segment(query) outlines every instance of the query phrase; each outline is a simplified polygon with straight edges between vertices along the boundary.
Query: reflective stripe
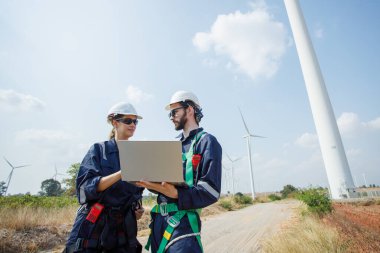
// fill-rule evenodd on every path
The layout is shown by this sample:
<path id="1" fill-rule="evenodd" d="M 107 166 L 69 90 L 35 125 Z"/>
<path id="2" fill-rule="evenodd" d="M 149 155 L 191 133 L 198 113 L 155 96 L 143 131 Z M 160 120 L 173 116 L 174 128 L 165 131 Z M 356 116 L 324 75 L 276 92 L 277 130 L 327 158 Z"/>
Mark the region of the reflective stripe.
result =
<path id="1" fill-rule="evenodd" d="M 102 151 L 102 155 L 104 160 L 107 160 L 105 149 L 105 143 L 104 142 L 100 143 L 101 145 Z"/>
<path id="2" fill-rule="evenodd" d="M 169 232 L 165 231 L 163 237 L 165 237 L 165 239 L 169 241 L 171 236 L 171 234 Z"/>
<path id="3" fill-rule="evenodd" d="M 219 198 L 220 194 L 219 192 L 218 192 L 207 183 L 208 182 L 202 181 L 198 181 L 198 186 L 201 186 L 202 187 L 209 193 L 217 199 Z"/>
<path id="4" fill-rule="evenodd" d="M 165 251 L 174 243 L 179 240 L 189 237 L 194 236 L 200 236 L 200 233 L 190 233 L 192 234 L 187 234 L 179 236 L 175 238 L 168 243 L 165 248 Z"/>
<path id="5" fill-rule="evenodd" d="M 79 190 L 79 200 L 80 204 L 83 204 L 87 202 L 86 199 L 85 191 L 85 187 L 87 186 L 88 181 L 86 180 L 81 186 Z"/>

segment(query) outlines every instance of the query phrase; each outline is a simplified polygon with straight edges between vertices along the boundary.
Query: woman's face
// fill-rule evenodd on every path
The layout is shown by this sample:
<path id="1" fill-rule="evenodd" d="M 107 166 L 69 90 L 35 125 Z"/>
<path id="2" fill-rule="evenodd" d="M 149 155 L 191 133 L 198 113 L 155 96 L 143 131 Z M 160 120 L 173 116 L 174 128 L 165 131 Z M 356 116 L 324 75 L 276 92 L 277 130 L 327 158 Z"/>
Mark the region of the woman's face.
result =
<path id="1" fill-rule="evenodd" d="M 132 137 L 136 129 L 137 121 L 137 117 L 133 115 L 123 115 L 122 117 L 112 121 L 113 125 L 115 129 L 115 138 L 118 140 L 127 140 L 131 137 Z"/>

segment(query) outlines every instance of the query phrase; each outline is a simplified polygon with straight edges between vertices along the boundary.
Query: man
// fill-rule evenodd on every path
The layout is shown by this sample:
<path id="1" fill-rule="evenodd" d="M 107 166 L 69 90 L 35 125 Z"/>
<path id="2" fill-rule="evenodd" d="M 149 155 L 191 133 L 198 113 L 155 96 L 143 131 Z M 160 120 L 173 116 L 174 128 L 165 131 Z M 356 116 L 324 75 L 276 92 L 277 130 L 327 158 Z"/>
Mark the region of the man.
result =
<path id="1" fill-rule="evenodd" d="M 203 117 L 202 110 L 198 99 L 193 93 L 186 91 L 177 91 L 172 97 L 169 105 L 165 106 L 167 110 L 170 110 L 169 117 L 173 123 L 176 130 L 183 130 L 179 136 L 182 143 L 184 177 L 188 187 L 177 186 L 164 182 L 162 184 L 142 181 L 138 184 L 158 193 L 157 204 L 151 211 L 152 221 L 150 226 L 151 230 L 151 234 L 146 248 L 149 249 L 149 243 L 153 252 L 159 252 L 194 253 L 203 251 L 200 238 L 201 222 L 199 216 L 200 209 L 210 205 L 216 202 L 220 196 L 221 184 L 221 169 L 222 149 L 216 138 L 199 127 L 199 123 Z"/>

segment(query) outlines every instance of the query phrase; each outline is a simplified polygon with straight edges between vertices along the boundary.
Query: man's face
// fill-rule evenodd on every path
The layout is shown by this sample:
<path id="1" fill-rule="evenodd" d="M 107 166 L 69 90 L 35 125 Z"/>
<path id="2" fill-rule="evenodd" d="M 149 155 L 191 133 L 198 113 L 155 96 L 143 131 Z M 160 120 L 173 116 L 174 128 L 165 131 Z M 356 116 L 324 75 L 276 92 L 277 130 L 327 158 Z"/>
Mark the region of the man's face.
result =
<path id="1" fill-rule="evenodd" d="M 182 130 L 187 122 L 187 115 L 186 108 L 184 107 L 179 103 L 175 103 L 171 105 L 170 106 L 170 119 L 173 123 L 175 127 L 175 130 Z"/>

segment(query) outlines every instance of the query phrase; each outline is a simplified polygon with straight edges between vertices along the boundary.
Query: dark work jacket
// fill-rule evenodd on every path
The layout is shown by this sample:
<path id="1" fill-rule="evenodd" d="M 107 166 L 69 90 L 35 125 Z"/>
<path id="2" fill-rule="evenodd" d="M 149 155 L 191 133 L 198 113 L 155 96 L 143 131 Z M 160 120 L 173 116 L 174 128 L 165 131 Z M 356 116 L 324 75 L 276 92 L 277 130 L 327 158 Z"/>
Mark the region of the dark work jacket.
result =
<path id="1" fill-rule="evenodd" d="M 222 157 L 222 149 L 216 138 L 210 134 L 205 133 L 198 142 L 194 149 L 194 154 L 200 154 L 202 157 L 198 167 L 198 171 L 194 171 L 194 186 L 188 187 L 177 187 L 178 193 L 178 199 L 172 199 L 162 194 L 158 195 L 157 200 L 158 204 L 163 202 L 172 203 L 177 203 L 179 210 L 204 208 L 216 202 L 219 198 L 221 189 Z M 168 224 L 166 219 L 175 213 L 170 213 L 165 217 L 158 214 L 153 214 L 153 221 L 151 225 L 152 231 L 152 237 L 151 242 L 152 252 L 156 252 L 159 246 L 165 230 Z M 193 253 L 201 251 L 195 235 L 184 239 L 181 239 L 171 245 L 166 252 L 178 252 L 182 253 L 189 252 Z M 181 235 L 193 233 L 186 215 L 181 220 L 179 226 L 175 228 L 171 238 L 172 240 Z M 191 131 L 188 137 L 184 138 L 183 134 L 180 135 L 182 143 L 182 152 L 186 153 L 190 150 L 191 143 L 197 133 L 204 129 L 200 128 Z M 184 160 L 183 165 L 183 174 L 185 179 L 185 173 L 186 163 Z M 201 227 L 201 222 L 198 216 L 199 229 Z"/>
<path id="2" fill-rule="evenodd" d="M 85 207 L 99 201 L 107 208 L 113 207 L 115 208 L 130 205 L 142 197 L 143 188 L 134 185 L 120 180 L 103 192 L 97 192 L 97 187 L 101 178 L 114 173 L 120 170 L 119 153 L 115 139 L 110 139 L 112 140 L 93 144 L 84 158 L 80 166 L 76 181 L 76 186 L 78 201 L 83 206 L 78 210 L 76 219 L 68 239 L 67 245 L 75 244 L 77 239 L 80 226 L 86 217 L 87 214 L 82 211 Z"/>

